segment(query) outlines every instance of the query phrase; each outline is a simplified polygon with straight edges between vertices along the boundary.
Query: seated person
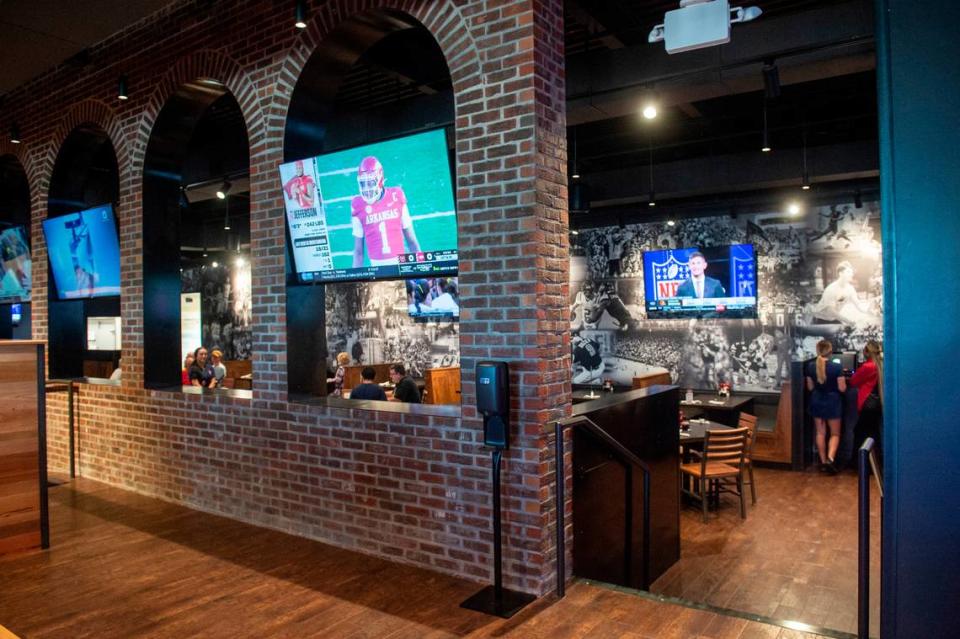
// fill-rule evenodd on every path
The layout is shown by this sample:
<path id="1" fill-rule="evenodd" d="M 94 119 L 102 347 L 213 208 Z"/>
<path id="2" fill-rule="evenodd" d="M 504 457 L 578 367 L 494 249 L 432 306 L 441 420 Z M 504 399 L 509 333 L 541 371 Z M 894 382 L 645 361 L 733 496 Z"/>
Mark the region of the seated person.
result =
<path id="1" fill-rule="evenodd" d="M 377 373 L 373 367 L 367 366 L 361 370 L 362 383 L 351 390 L 349 399 L 374 400 L 386 401 L 387 399 L 385 392 L 378 384 L 374 382 Z"/>
<path id="2" fill-rule="evenodd" d="M 350 362 L 350 355 L 346 352 L 340 352 L 336 358 L 337 367 L 335 375 L 326 379 L 328 384 L 333 384 L 333 388 L 329 395 L 337 397 L 342 396 L 344 378 L 345 376 L 345 368 Z"/>
<path id="3" fill-rule="evenodd" d="M 121 366 L 122 362 L 122 358 L 118 360 L 118 365 L 116 369 L 112 373 L 109 378 L 112 381 L 120 381 L 122 378 L 122 370 Z"/>
<path id="4" fill-rule="evenodd" d="M 189 372 L 194 362 L 194 355 L 189 353 L 185 357 L 184 361 L 184 365 L 181 372 L 182 381 L 182 385 L 191 385 L 189 376 Z"/>
<path id="5" fill-rule="evenodd" d="M 194 361 L 189 371 L 189 379 L 192 386 L 212 388 L 216 388 L 217 384 L 212 365 L 208 360 L 208 350 L 201 346 L 196 349 L 194 353 Z"/>
<path id="6" fill-rule="evenodd" d="M 222 352 L 218 349 L 214 349 L 210 354 L 212 362 L 212 366 L 217 384 L 217 386 L 222 386 L 227 371 L 225 365 L 221 362 Z"/>
<path id="7" fill-rule="evenodd" d="M 397 401 L 409 403 L 420 403 L 421 399 L 419 390 L 414 380 L 406 374 L 405 367 L 401 364 L 395 364 L 390 366 L 390 377 L 395 386 L 393 401 Z"/>

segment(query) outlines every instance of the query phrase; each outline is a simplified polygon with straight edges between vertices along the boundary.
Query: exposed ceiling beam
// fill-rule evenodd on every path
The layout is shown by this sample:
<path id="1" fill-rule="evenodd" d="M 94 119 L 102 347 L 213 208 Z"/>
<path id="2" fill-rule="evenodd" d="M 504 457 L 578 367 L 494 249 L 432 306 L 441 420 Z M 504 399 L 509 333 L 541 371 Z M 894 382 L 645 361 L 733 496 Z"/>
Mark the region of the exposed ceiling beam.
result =
<path id="1" fill-rule="evenodd" d="M 643 44 L 613 51 L 600 50 L 570 57 L 567 67 L 567 122 L 572 125 L 625 115 L 637 109 L 643 93 L 651 87 L 655 87 L 664 106 L 676 105 L 733 94 L 759 90 L 763 86 L 760 66 L 764 60 L 775 59 L 779 65 L 781 84 L 787 85 L 875 69 L 872 2 L 868 0 L 849 0 L 833 6 L 738 26 L 730 44 L 670 56 L 659 47 Z"/>

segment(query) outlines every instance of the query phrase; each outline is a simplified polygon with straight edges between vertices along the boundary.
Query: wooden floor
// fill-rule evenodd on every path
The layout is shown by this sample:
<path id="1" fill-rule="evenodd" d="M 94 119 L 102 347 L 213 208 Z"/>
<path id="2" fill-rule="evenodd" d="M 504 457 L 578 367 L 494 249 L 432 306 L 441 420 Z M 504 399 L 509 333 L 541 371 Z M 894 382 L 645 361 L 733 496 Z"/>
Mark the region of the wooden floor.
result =
<path id="1" fill-rule="evenodd" d="M 799 621 L 807 624 L 855 634 L 857 629 L 857 475 L 851 470 L 836 476 L 758 468 L 756 472 L 758 505 L 748 507 L 746 521 L 740 519 L 736 497 L 724 494 L 720 510 L 712 513 L 706 525 L 698 507 L 689 505 L 681 511 L 681 560 L 652 585 L 652 592 L 777 619 Z M 876 634 L 879 621 L 879 498 L 873 490 L 872 519 L 872 634 Z"/>
<path id="2" fill-rule="evenodd" d="M 0 558 L 0 624 L 23 638 L 240 637 L 368 637 L 415 638 L 498 637 L 548 639 L 569 637 L 691 639 L 812 639 L 814 635 L 649 600 L 587 583 L 573 583 L 564 600 L 542 599 L 509 622 L 458 608 L 460 602 L 479 588 L 473 583 L 404 566 L 175 506 L 83 479 L 51 490 L 52 550 Z"/>

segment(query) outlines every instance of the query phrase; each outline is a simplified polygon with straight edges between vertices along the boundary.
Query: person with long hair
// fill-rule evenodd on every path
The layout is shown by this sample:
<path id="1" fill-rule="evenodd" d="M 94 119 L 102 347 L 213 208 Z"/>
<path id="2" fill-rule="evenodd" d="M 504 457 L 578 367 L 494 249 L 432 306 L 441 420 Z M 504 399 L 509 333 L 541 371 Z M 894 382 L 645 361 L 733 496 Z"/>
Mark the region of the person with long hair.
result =
<path id="1" fill-rule="evenodd" d="M 340 352 L 336 357 L 337 369 L 334 377 L 327 377 L 326 382 L 333 385 L 330 395 L 336 397 L 341 397 L 343 392 L 343 385 L 345 377 L 345 368 L 350 362 L 350 355 L 346 352 Z"/>
<path id="2" fill-rule="evenodd" d="M 840 363 L 830 362 L 829 358 L 833 351 L 833 344 L 825 339 L 818 342 L 816 359 L 808 365 L 806 373 L 806 385 L 811 393 L 809 407 L 810 414 L 813 418 L 816 429 L 816 444 L 821 463 L 820 470 L 834 475 L 838 471 L 835 462 L 841 435 L 841 421 L 843 406 L 841 394 L 846 391 L 846 379 L 842 374 L 842 369 Z M 829 427 L 829 440 L 826 438 Z"/>
<path id="3" fill-rule="evenodd" d="M 883 357 L 881 345 L 876 340 L 869 340 L 865 345 L 863 350 L 864 362 L 850 379 L 850 384 L 858 389 L 857 399 L 858 417 L 855 442 L 859 443 L 868 437 L 872 437 L 876 444 L 876 450 L 878 459 L 881 455 L 881 441 L 883 378 Z"/>

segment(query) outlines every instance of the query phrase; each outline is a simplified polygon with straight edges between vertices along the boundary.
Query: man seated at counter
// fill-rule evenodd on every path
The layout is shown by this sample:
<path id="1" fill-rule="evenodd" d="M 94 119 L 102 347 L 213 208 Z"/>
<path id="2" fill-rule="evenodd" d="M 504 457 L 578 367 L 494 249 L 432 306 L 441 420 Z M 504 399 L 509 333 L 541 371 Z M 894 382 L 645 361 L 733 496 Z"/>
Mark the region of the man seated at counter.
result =
<path id="1" fill-rule="evenodd" d="M 395 364 L 390 366 L 390 377 L 395 386 L 393 397 L 393 401 L 397 401 L 409 403 L 421 403 L 420 393 L 415 381 L 411 377 L 407 375 L 403 364 Z"/>
<path id="2" fill-rule="evenodd" d="M 375 382 L 376 372 L 373 367 L 367 366 L 361 370 L 361 376 L 362 380 L 361 384 L 352 389 L 349 396 L 350 399 L 374 400 L 387 401 L 385 391 Z"/>
<path id="3" fill-rule="evenodd" d="M 204 347 L 198 347 L 194 353 L 194 361 L 189 371 L 189 378 L 191 386 L 198 386 L 210 388 L 217 388 L 217 382 L 212 364 L 208 361 L 208 350 Z"/>

